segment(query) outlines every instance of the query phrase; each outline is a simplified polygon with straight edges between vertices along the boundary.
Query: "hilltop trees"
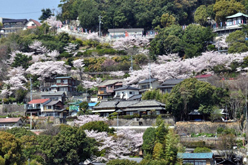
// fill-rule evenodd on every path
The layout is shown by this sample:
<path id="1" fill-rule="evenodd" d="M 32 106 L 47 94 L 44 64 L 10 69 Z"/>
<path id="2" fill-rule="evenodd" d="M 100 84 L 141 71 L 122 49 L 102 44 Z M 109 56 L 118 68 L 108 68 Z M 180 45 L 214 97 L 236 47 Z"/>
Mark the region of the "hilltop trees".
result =
<path id="1" fill-rule="evenodd" d="M 224 97 L 228 95 L 226 91 L 223 89 L 217 88 L 206 82 L 198 81 L 197 79 L 191 78 L 183 81 L 175 86 L 172 90 L 168 97 L 166 107 L 174 116 L 178 116 L 178 119 L 183 120 L 188 119 L 188 113 L 193 110 L 197 109 L 205 115 L 210 115 L 210 114 L 214 109 L 213 105 L 214 106 L 216 105 L 223 106 L 224 102 Z"/>

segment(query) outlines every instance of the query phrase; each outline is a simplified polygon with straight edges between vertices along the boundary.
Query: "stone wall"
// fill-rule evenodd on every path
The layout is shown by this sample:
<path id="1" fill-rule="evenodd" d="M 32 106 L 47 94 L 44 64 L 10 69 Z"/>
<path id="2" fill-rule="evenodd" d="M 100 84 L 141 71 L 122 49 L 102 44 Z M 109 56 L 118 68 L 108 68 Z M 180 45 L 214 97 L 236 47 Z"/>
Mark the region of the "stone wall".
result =
<path id="1" fill-rule="evenodd" d="M 118 119 L 119 125 L 120 126 L 151 126 L 155 125 L 156 121 L 156 119 L 147 119 L 139 118 L 136 118 L 132 119 Z M 169 125 L 174 125 L 175 123 L 175 122 L 174 118 L 164 118 L 165 123 L 167 123 Z M 108 121 L 110 126 L 117 126 L 117 119 L 113 119 L 113 120 Z"/>
<path id="2" fill-rule="evenodd" d="M 7 114 L 16 115 L 25 115 L 25 107 L 24 105 L 10 104 L 1 104 L 0 107 L 0 115 L 9 115 Z"/>
<path id="3" fill-rule="evenodd" d="M 205 122 L 176 122 L 175 128 L 176 132 L 180 135 L 186 134 L 197 133 L 215 133 L 217 132 L 217 128 L 221 127 L 224 128 L 231 128 L 236 130 L 236 131 L 241 133 L 240 124 L 240 122 Z"/>

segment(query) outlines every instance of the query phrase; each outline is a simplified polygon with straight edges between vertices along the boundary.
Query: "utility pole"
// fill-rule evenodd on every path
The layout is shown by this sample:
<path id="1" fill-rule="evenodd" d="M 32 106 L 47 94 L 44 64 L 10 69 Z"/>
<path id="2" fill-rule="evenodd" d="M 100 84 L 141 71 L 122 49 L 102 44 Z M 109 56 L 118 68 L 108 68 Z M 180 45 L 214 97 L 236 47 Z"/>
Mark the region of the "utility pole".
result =
<path id="1" fill-rule="evenodd" d="M 30 131 L 32 128 L 32 111 L 30 114 Z"/>
<path id="2" fill-rule="evenodd" d="M 101 37 L 101 22 L 102 24 L 101 20 L 102 16 L 101 15 L 97 17 L 99 17 L 99 37 Z"/>
<path id="3" fill-rule="evenodd" d="M 31 76 L 29 80 L 30 80 L 30 101 L 32 101 L 32 81 Z"/>
<path id="4" fill-rule="evenodd" d="M 55 16 L 54 13 L 55 9 L 53 7 L 52 12 L 53 10 L 53 16 Z"/>

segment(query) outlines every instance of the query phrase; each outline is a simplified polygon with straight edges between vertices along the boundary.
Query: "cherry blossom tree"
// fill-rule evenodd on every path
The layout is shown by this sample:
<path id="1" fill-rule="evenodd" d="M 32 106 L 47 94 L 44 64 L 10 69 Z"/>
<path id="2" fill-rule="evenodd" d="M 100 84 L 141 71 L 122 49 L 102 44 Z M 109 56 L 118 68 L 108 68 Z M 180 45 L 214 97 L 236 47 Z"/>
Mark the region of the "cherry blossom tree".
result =
<path id="1" fill-rule="evenodd" d="M 65 48 L 64 46 L 64 49 L 65 51 L 70 54 L 73 54 L 73 56 L 77 56 L 76 55 L 78 51 L 77 52 L 77 47 L 78 45 L 77 44 L 69 43 L 68 44 Z"/>
<path id="2" fill-rule="evenodd" d="M 83 61 L 83 59 L 78 59 L 73 61 L 73 66 L 79 71 L 80 79 L 81 81 L 82 79 L 82 73 L 84 69 L 84 65 L 86 64 L 83 64 L 84 59 Z"/>
<path id="3" fill-rule="evenodd" d="M 62 26 L 62 22 L 56 19 L 56 16 L 52 16 L 43 22 L 47 23 L 50 27 L 56 29 L 54 28 L 58 27 Z"/>
<path id="4" fill-rule="evenodd" d="M 11 95 L 16 91 L 20 89 L 22 89 L 27 90 L 25 86 L 25 84 L 27 81 L 27 80 L 24 75 L 25 71 L 22 67 L 16 67 L 18 68 L 14 68 L 8 71 L 8 75 L 6 76 L 10 79 L 3 81 L 4 85 L 3 89 L 1 93 L 1 95 L 6 97 Z"/>
<path id="5" fill-rule="evenodd" d="M 34 50 L 36 54 L 45 54 L 49 52 L 49 50 L 44 46 L 43 46 L 41 41 L 35 40 L 36 41 L 32 41 L 34 42 L 30 45 L 29 46 L 30 49 Z"/>
<path id="6" fill-rule="evenodd" d="M 37 62 L 31 65 L 26 71 L 26 73 L 30 73 L 28 74 L 39 76 L 39 80 L 44 80 L 46 78 L 53 77 L 51 76 L 58 75 L 65 75 L 69 72 L 64 64 L 66 62 L 62 61 L 46 61 L 44 62 Z"/>
<path id="7" fill-rule="evenodd" d="M 112 71 L 114 72 L 110 72 L 110 75 L 114 77 L 121 77 L 125 75 L 126 74 L 122 71 Z"/>
<path id="8" fill-rule="evenodd" d="M 100 151 L 105 150 L 105 156 L 103 157 L 98 157 L 97 160 L 102 160 L 106 161 L 112 159 L 122 158 L 129 155 L 133 155 L 134 153 L 138 152 L 143 143 L 143 133 L 137 133 L 133 130 L 125 129 L 121 130 L 117 130 L 116 132 L 116 136 L 109 136 L 106 132 L 102 132 L 90 131 L 86 130 L 85 132 L 87 136 L 95 139 L 100 145 L 98 146 L 98 150 Z"/>
<path id="9" fill-rule="evenodd" d="M 97 33 L 91 33 L 87 35 L 87 39 L 90 40 L 98 42 L 102 41 L 101 40 L 101 39 L 98 35 Z"/>
<path id="10" fill-rule="evenodd" d="M 83 116 L 78 116 L 78 119 L 74 120 L 74 124 L 79 125 L 77 126 L 81 126 L 87 123 L 95 121 L 105 121 L 109 120 L 105 117 L 101 117 L 98 115 L 81 115 Z"/>

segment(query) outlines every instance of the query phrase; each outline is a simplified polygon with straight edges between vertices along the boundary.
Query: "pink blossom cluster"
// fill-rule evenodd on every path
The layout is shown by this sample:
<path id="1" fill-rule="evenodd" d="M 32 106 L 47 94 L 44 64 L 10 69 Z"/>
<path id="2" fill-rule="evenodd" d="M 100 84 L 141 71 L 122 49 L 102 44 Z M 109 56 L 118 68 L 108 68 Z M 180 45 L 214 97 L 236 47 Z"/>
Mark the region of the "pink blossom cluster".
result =
<path id="1" fill-rule="evenodd" d="M 90 131 L 86 130 L 85 132 L 88 137 L 93 138 L 100 144 L 98 148 L 99 151 L 105 150 L 105 156 L 103 157 L 98 157 L 97 160 L 99 161 L 103 160 L 107 161 L 107 160 L 120 158 L 138 152 L 143 143 L 143 133 L 136 133 L 135 131 L 127 129 L 122 129 L 124 130 L 117 130 L 116 132 L 116 136 L 109 136 L 107 132 L 102 132 Z"/>
<path id="2" fill-rule="evenodd" d="M 177 58 L 174 54 L 165 56 L 159 56 L 159 62 L 161 63 L 154 63 L 150 64 L 151 76 L 151 77 L 156 78 L 161 82 L 166 81 L 164 80 L 175 78 L 175 79 L 184 78 L 188 78 L 194 76 L 199 73 L 202 73 L 202 71 L 205 71 L 205 73 L 212 73 L 213 72 L 213 68 L 218 65 L 223 65 L 226 69 L 230 69 L 230 64 L 233 62 L 242 63 L 244 58 L 248 56 L 247 52 L 243 53 L 229 54 L 223 54 L 216 52 L 205 52 L 200 56 L 189 59 L 181 59 Z M 141 70 L 137 70 L 130 73 L 130 77 L 129 77 L 125 79 L 127 85 L 128 84 L 134 84 L 142 80 L 149 78 L 149 65 L 145 65 L 147 66 L 143 66 Z"/>
<path id="3" fill-rule="evenodd" d="M 53 28 L 59 27 L 62 26 L 62 22 L 56 19 L 56 16 L 51 16 L 51 17 L 44 21 L 46 23 Z"/>
<path id="4" fill-rule="evenodd" d="M 110 72 L 110 75 L 114 77 L 121 77 L 125 75 L 126 74 L 122 71 L 114 71 Z"/>
<path id="5" fill-rule="evenodd" d="M 87 39 L 90 40 L 96 41 L 99 42 L 101 41 L 101 39 L 98 35 L 97 33 L 91 33 L 87 35 Z"/>
<path id="6" fill-rule="evenodd" d="M 127 50 L 131 48 L 136 48 L 145 47 L 149 46 L 149 40 L 143 37 L 138 37 L 128 36 L 130 37 L 121 38 L 117 40 L 113 43 L 113 48 L 119 50 Z"/>
<path id="7" fill-rule="evenodd" d="M 64 47 L 64 49 L 67 53 L 72 54 L 74 55 L 72 56 L 76 56 L 77 52 L 77 47 L 78 45 L 77 44 L 69 43 L 68 45 Z"/>
<path id="8" fill-rule="evenodd" d="M 1 95 L 6 96 L 10 96 L 13 92 L 17 90 L 22 89 L 26 90 L 25 84 L 27 81 L 27 80 L 24 75 L 25 71 L 22 67 L 16 67 L 18 68 L 14 68 L 8 71 L 8 75 L 6 75 L 10 78 L 7 80 L 3 81 L 4 85 L 4 87 L 1 93 Z"/>
<path id="9" fill-rule="evenodd" d="M 44 80 L 44 79 L 52 76 L 53 75 L 66 75 L 68 71 L 64 64 L 66 62 L 62 61 L 46 61 L 44 62 L 37 62 L 31 65 L 26 71 L 26 73 L 28 73 L 32 75 L 35 75 L 40 76 L 39 80 Z"/>
<path id="10" fill-rule="evenodd" d="M 90 89 L 99 85 L 100 84 L 94 81 L 90 81 L 84 80 L 82 83 L 84 87 L 84 88 L 89 89 Z"/>
<path id="11" fill-rule="evenodd" d="M 83 64 L 84 59 L 78 59 L 73 61 L 73 66 L 76 68 L 81 70 L 84 66 L 86 64 Z"/>
<path id="12" fill-rule="evenodd" d="M 81 126 L 89 122 L 96 121 L 105 121 L 109 120 L 105 117 L 101 117 L 98 115 L 81 115 L 83 116 L 78 116 L 78 119 L 73 121 L 75 122 L 74 123 L 79 126 Z"/>

